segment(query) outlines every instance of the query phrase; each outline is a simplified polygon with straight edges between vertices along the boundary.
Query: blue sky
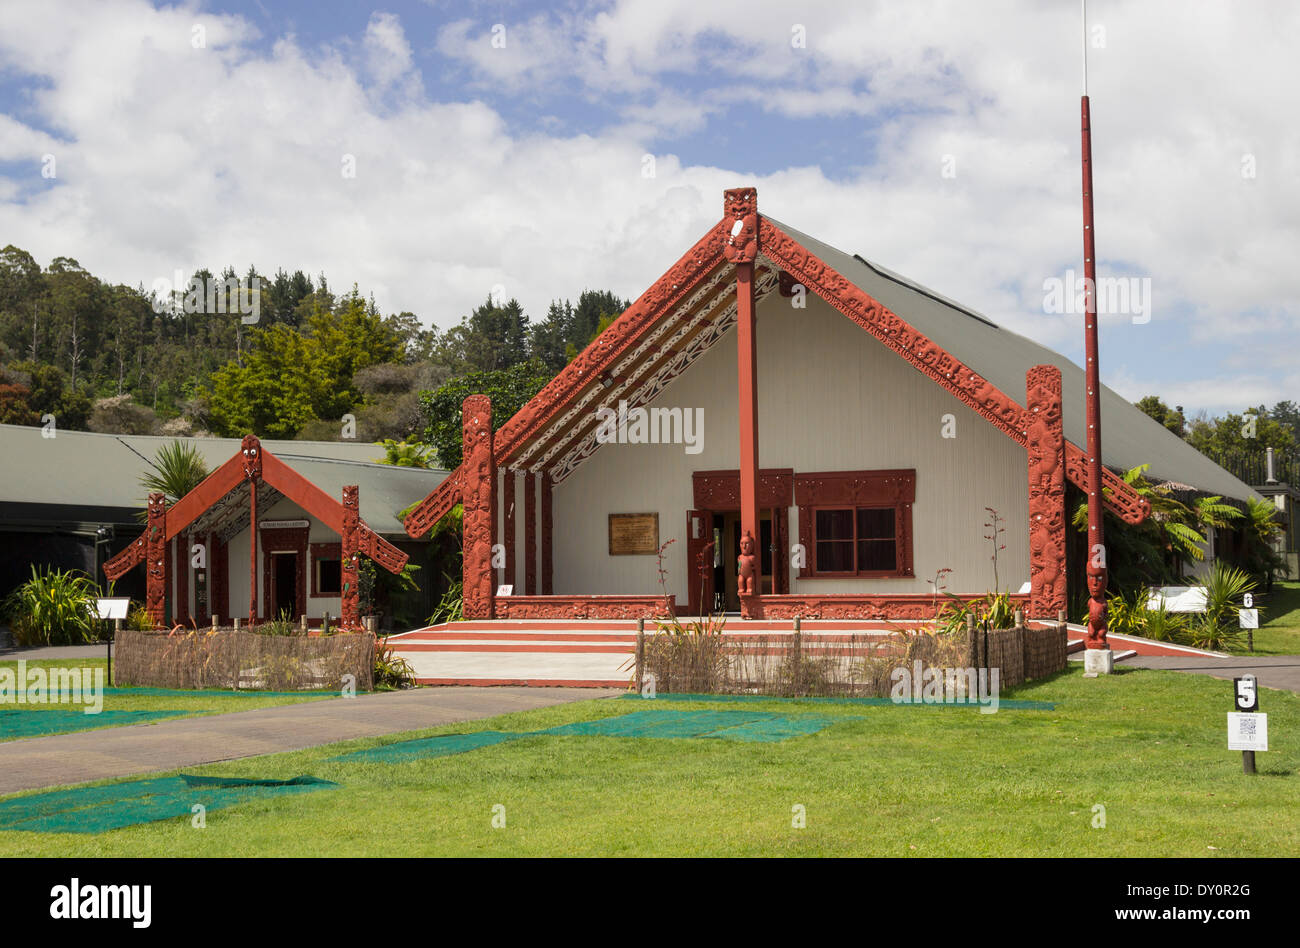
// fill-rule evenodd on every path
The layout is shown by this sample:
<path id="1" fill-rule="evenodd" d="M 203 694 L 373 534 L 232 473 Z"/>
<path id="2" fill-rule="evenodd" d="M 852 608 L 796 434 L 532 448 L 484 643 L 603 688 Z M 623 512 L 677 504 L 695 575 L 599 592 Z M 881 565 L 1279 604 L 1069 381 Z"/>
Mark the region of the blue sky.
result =
<path id="1" fill-rule="evenodd" d="M 1044 314 L 1044 283 L 1080 266 L 1078 131 L 1080 21 L 1076 5 L 1017 0 L 797 4 L 623 0 L 593 4 L 250 2 L 155 5 L 143 0 L 18 2 L 0 7 L 0 241 L 28 249 L 43 263 L 66 254 L 103 277 L 139 285 L 201 266 L 324 271 L 336 287 L 357 282 L 389 311 L 410 310 L 445 328 L 496 287 L 518 297 L 539 318 L 549 301 L 593 285 L 635 297 L 719 217 L 723 187 L 756 184 L 762 209 L 833 244 L 875 260 L 1077 359 L 1082 339 L 1077 317 Z M 1151 320 L 1103 319 L 1103 379 L 1131 399 L 1153 391 L 1195 413 L 1300 397 L 1300 372 L 1292 365 L 1300 284 L 1292 259 L 1300 245 L 1300 137 L 1292 126 L 1300 105 L 1287 40 L 1300 26 L 1294 5 L 1196 2 L 1093 0 L 1088 15 L 1100 273 L 1150 280 Z M 42 178 L 45 156 L 54 156 L 58 174 Z M 350 155 L 356 175 L 339 173 Z"/>

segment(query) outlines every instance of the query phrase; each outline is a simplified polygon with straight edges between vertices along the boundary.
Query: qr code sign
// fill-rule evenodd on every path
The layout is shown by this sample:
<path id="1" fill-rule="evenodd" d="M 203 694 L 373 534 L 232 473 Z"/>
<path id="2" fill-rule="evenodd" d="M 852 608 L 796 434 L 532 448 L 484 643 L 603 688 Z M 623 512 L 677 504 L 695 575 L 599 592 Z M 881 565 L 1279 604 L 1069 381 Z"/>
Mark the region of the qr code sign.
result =
<path id="1" fill-rule="evenodd" d="M 1258 751 L 1268 751 L 1268 726 L 1267 715 L 1261 712 L 1242 713 L 1231 711 L 1228 715 L 1228 749 Z"/>

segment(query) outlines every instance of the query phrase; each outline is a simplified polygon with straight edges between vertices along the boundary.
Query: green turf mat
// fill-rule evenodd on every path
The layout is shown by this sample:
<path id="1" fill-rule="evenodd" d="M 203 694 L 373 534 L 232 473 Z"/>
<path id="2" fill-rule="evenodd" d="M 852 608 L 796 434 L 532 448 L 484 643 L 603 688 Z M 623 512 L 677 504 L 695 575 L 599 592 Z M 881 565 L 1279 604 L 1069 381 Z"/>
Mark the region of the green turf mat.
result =
<path id="1" fill-rule="evenodd" d="M 173 777 L 145 779 L 94 787 L 63 789 L 0 801 L 0 831 L 9 830 L 40 832 L 97 833 L 148 822 L 192 815 L 194 805 L 201 805 L 208 811 L 225 808 L 253 799 L 333 788 L 339 784 L 309 776 L 302 776 L 287 780 L 261 780 L 246 778 L 203 777 L 183 774 Z"/>
<path id="2" fill-rule="evenodd" d="M 50 709 L 46 710 L 0 708 L 0 739 L 24 738 L 85 730 L 109 726 L 142 723 L 152 720 L 186 714 L 185 710 L 104 710 L 90 715 L 81 710 Z"/>
<path id="3" fill-rule="evenodd" d="M 887 697 L 786 697 L 750 694 L 718 694 L 670 693 L 658 692 L 654 699 L 644 698 L 638 693 L 625 693 L 618 697 L 622 699 L 654 701 L 738 702 L 755 701 L 780 702 L 810 702 L 874 706 L 915 706 L 956 708 L 981 706 L 979 702 L 973 699 L 960 702 L 924 702 L 917 700 L 909 702 L 897 702 Z M 1056 703 L 1024 699 L 1001 699 L 997 702 L 999 710 L 1005 708 L 1025 710 L 1055 710 Z"/>
<path id="4" fill-rule="evenodd" d="M 610 736 L 641 738 L 711 738 L 752 741 L 778 741 L 818 731 L 833 723 L 833 719 L 811 715 L 791 717 L 770 712 L 728 711 L 677 711 L 665 709 L 649 709 L 619 716 L 558 726 L 541 733 L 568 735 Z"/>
<path id="5" fill-rule="evenodd" d="M 817 715 L 783 715 L 771 712 L 727 711 L 681 711 L 666 709 L 649 709 L 628 714 L 589 721 L 576 722 L 532 732 L 479 731 L 396 742 L 334 757 L 331 761 L 392 763 L 451 755 L 527 737 L 544 736 L 594 736 L 669 739 L 704 738 L 743 741 L 774 742 L 817 732 L 843 718 L 836 719 Z"/>

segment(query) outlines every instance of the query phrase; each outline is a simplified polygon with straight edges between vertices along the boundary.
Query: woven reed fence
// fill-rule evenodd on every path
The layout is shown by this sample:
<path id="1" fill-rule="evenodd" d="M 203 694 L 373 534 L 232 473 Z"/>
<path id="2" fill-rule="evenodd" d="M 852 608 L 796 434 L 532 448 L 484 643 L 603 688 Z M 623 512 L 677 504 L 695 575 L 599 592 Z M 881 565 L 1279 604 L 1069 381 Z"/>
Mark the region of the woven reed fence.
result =
<path id="1" fill-rule="evenodd" d="M 202 630 L 174 633 L 123 630 L 117 634 L 114 652 L 114 676 L 116 684 L 185 689 L 241 689 L 282 691 L 342 689 L 350 680 L 358 691 L 373 689 L 375 642 L 370 634 L 340 634 L 320 636 L 270 635 L 230 629 Z"/>
<path id="2" fill-rule="evenodd" d="M 922 676 L 929 669 L 999 669 L 999 687 L 1006 688 L 1065 669 L 1067 634 L 1063 623 L 1044 628 L 1028 628 L 1022 624 L 1010 629 L 985 630 L 975 625 L 955 634 L 901 631 L 890 634 L 827 634 L 811 636 L 798 632 L 763 635 L 657 633 L 642 637 L 633 666 L 638 690 L 648 675 L 653 675 L 656 690 L 671 693 L 758 694 L 786 697 L 889 697 L 895 684 L 894 670 L 903 667 L 915 681 L 918 661 Z"/>

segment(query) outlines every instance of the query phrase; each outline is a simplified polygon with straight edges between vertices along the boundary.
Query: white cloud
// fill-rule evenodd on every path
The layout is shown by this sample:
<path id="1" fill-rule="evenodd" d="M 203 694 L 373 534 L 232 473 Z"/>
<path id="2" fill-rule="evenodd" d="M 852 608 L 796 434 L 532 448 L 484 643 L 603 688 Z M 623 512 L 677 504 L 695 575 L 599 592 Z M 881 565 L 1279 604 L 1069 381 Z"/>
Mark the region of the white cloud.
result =
<path id="1" fill-rule="evenodd" d="M 358 281 L 387 310 L 408 309 L 447 327 L 499 282 L 539 317 L 551 298 L 598 286 L 635 297 L 719 217 L 723 187 L 757 184 L 762 210 L 847 250 L 862 253 L 1051 346 L 1075 345 L 1078 326 L 1041 315 L 1042 281 L 1080 263 L 1077 8 L 1027 2 L 852 5 L 816 1 L 791 14 L 787 4 L 624 0 L 595 15 L 485 13 L 445 25 L 435 40 L 442 66 L 466 72 L 473 89 L 455 89 L 447 75 L 421 74 L 399 17 L 377 11 L 362 34 L 310 52 L 284 36 L 267 49 L 249 21 L 188 7 L 153 8 L 140 0 L 80 4 L 6 3 L 0 10 L 0 69 L 35 79 L 30 111 L 0 117 L 0 160 L 21 162 L 23 176 L 0 179 L 0 235 L 44 260 L 72 255 L 94 272 L 133 284 L 199 266 L 298 267 L 327 274 L 337 289 Z M 1299 92 L 1290 65 L 1300 8 L 1255 6 L 1246 17 L 1219 3 L 1116 0 L 1094 6 L 1092 20 L 1106 26 L 1107 47 L 1091 52 L 1099 247 L 1103 264 L 1153 279 L 1157 309 L 1151 333 L 1180 332 L 1243 360 L 1259 334 L 1294 348 L 1300 283 L 1293 260 L 1300 228 Z M 537 104 L 538 115 L 554 114 L 571 97 L 616 112 L 609 125 L 565 133 L 554 119 L 521 130 L 490 104 L 498 98 Z M 837 135 L 861 168 L 829 177 L 813 140 L 799 148 L 808 115 L 843 123 Z M 719 145 L 706 164 L 682 164 L 669 145 L 681 134 L 715 135 Z M 776 140 L 793 166 L 754 177 L 755 155 Z M 742 126 L 726 121 L 728 108 L 758 105 L 767 118 Z M 37 180 L 46 151 L 59 159 L 56 186 Z M 789 45 L 794 23 L 806 27 L 807 50 Z M 1266 383 L 1282 391 L 1284 368 L 1268 366 Z M 495 23 L 506 26 L 506 48 L 490 44 Z M 656 177 L 641 177 L 646 152 L 656 155 Z M 1255 156 L 1257 178 L 1241 177 L 1246 154 Z M 206 29 L 206 48 L 192 47 L 194 25 Z M 956 178 L 940 176 L 945 154 L 955 160 Z M 340 173 L 346 155 L 355 157 L 356 178 Z"/>

